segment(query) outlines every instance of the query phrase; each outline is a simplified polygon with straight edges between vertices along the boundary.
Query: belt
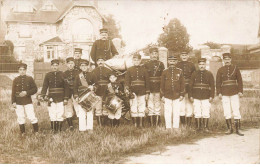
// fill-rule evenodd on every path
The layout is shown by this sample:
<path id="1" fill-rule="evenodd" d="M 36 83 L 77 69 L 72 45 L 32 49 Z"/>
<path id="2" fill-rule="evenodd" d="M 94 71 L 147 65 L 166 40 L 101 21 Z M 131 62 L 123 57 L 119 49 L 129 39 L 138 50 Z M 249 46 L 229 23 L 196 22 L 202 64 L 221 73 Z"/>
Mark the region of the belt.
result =
<path id="1" fill-rule="evenodd" d="M 106 86 L 109 82 L 106 80 L 100 80 L 99 82 L 98 80 L 98 85 L 102 86 Z"/>
<path id="2" fill-rule="evenodd" d="M 138 86 L 136 85 L 144 86 L 145 84 L 145 82 L 140 80 L 136 80 L 131 82 L 131 86 Z"/>
<path id="3" fill-rule="evenodd" d="M 195 83 L 193 87 L 193 89 L 208 89 L 209 91 L 210 88 L 208 84 L 199 83 Z"/>
<path id="4" fill-rule="evenodd" d="M 186 79 L 184 80 L 185 84 L 189 84 L 190 80 L 191 79 Z"/>
<path id="5" fill-rule="evenodd" d="M 237 81 L 235 80 L 225 80 L 227 81 L 223 81 L 222 86 L 228 86 L 233 85 L 237 85 Z"/>
<path id="6" fill-rule="evenodd" d="M 64 93 L 64 88 L 50 88 L 49 90 L 49 94 L 57 94 Z"/>
<path id="7" fill-rule="evenodd" d="M 160 82 L 161 78 L 159 77 L 150 77 L 149 80 L 150 78 L 150 82 Z"/>

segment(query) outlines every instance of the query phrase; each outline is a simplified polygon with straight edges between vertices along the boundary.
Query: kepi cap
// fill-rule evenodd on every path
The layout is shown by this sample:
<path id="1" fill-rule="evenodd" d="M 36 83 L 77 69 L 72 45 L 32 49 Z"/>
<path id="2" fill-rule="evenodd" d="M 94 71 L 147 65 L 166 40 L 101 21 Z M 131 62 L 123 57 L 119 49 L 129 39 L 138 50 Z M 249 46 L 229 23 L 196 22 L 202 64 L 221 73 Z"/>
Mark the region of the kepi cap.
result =
<path id="1" fill-rule="evenodd" d="M 56 64 L 60 65 L 59 64 L 59 60 L 58 59 L 54 59 L 51 61 L 51 65 Z"/>

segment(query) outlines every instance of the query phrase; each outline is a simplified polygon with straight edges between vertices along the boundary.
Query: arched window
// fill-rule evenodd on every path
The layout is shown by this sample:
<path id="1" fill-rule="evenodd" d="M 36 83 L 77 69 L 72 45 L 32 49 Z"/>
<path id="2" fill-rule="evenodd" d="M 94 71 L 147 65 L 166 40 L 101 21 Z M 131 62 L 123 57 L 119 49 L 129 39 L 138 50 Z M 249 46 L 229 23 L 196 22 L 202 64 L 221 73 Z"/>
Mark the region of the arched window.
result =
<path id="1" fill-rule="evenodd" d="M 73 23 L 72 28 L 73 41 L 76 42 L 89 42 L 94 40 L 93 26 L 91 22 L 89 20 L 85 19 L 79 19 L 77 20 Z"/>

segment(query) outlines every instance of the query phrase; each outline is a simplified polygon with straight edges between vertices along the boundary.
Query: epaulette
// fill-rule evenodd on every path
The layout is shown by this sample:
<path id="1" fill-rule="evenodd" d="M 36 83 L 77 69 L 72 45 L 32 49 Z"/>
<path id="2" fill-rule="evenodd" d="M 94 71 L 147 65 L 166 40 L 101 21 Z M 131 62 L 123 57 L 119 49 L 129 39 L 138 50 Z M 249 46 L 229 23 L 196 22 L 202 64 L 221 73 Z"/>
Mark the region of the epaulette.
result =
<path id="1" fill-rule="evenodd" d="M 177 68 L 175 69 L 182 71 L 182 69 L 180 68 L 175 67 Z"/>

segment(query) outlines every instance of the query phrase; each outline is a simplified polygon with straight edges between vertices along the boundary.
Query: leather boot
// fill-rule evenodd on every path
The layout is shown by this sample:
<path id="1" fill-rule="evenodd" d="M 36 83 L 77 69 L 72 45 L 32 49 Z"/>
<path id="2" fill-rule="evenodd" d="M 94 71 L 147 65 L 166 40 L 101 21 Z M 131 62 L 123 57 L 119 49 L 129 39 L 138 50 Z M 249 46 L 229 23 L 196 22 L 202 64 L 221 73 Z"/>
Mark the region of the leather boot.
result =
<path id="1" fill-rule="evenodd" d="M 209 132 L 208 125 L 208 120 L 210 119 L 206 118 L 203 118 L 204 126 L 204 130 L 205 132 Z"/>
<path id="2" fill-rule="evenodd" d="M 150 120 L 150 125 L 152 128 L 153 124 L 153 116 L 149 116 Z"/>
<path id="3" fill-rule="evenodd" d="M 159 115 L 156 115 L 155 118 L 155 126 L 158 127 L 159 123 Z"/>
<path id="4" fill-rule="evenodd" d="M 137 117 L 133 117 L 134 126 L 137 127 Z"/>
<path id="5" fill-rule="evenodd" d="M 201 119 L 199 118 L 195 118 L 196 125 L 197 129 L 197 131 L 200 131 L 201 129 L 200 130 L 201 126 Z"/>
<path id="6" fill-rule="evenodd" d="M 34 123 L 36 124 L 32 124 L 34 132 L 35 133 L 39 132 L 38 131 L 38 123 Z"/>
<path id="7" fill-rule="evenodd" d="M 239 119 L 235 119 L 235 123 L 236 133 L 237 134 L 240 136 L 244 136 L 244 134 L 240 133 L 239 128 Z"/>
<path id="8" fill-rule="evenodd" d="M 228 130 L 224 133 L 226 134 L 232 134 L 233 132 L 231 119 L 226 119 L 226 122 Z"/>
<path id="9" fill-rule="evenodd" d="M 63 121 L 58 121 L 58 131 L 61 132 L 62 128 Z"/>
<path id="10" fill-rule="evenodd" d="M 191 117 L 186 117 L 187 120 L 186 125 L 189 127 L 191 127 Z"/>
<path id="11" fill-rule="evenodd" d="M 20 131 L 22 135 L 25 134 L 25 124 L 19 124 L 20 130 Z"/>
<path id="12" fill-rule="evenodd" d="M 58 129 L 58 121 L 54 121 L 54 133 L 57 133 Z"/>
<path id="13" fill-rule="evenodd" d="M 115 124 L 114 119 L 109 119 L 110 125 L 112 127 L 114 127 L 114 122 Z"/>
<path id="14" fill-rule="evenodd" d="M 116 126 L 119 126 L 120 124 L 120 119 L 116 119 Z"/>
<path id="15" fill-rule="evenodd" d="M 142 128 L 143 128 L 143 117 L 139 117 L 139 127 Z"/>
<path id="16" fill-rule="evenodd" d="M 99 126 L 101 127 L 102 126 L 101 117 L 102 116 L 97 116 L 97 121 Z"/>
<path id="17" fill-rule="evenodd" d="M 54 131 L 54 121 L 51 121 L 51 130 Z"/>
<path id="18" fill-rule="evenodd" d="M 103 123 L 102 124 L 103 126 L 107 126 L 108 124 L 108 119 L 109 121 L 108 116 L 103 116 L 102 119 L 103 117 L 102 121 Z"/>

